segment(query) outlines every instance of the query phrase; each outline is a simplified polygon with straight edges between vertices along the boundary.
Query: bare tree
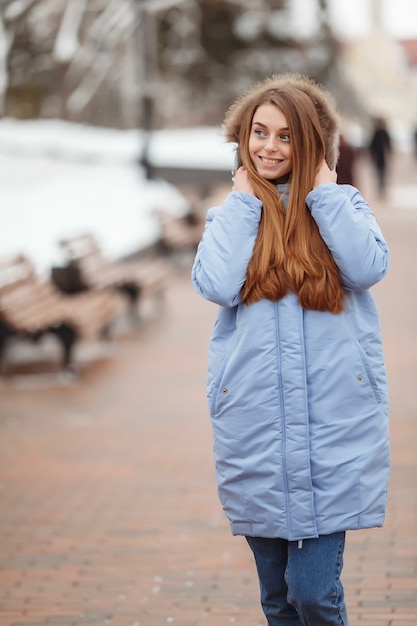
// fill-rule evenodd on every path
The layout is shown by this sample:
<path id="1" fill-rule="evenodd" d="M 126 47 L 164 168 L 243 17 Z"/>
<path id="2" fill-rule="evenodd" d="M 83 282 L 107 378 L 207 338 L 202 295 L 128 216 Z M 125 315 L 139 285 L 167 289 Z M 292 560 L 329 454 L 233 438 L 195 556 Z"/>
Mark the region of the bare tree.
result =
<path id="1" fill-rule="evenodd" d="M 150 124 L 146 117 L 151 101 L 155 124 L 168 124 L 173 118 L 175 124 L 217 122 L 226 103 L 247 84 L 274 72 L 295 70 L 305 72 L 325 82 L 333 66 L 336 48 L 327 17 L 327 0 L 312 0 L 317 9 L 316 25 L 309 36 L 299 37 L 291 25 L 292 3 L 288 0 L 0 0 L 0 112 L 21 116 L 60 116 L 69 120 L 124 127 Z"/>
<path id="2" fill-rule="evenodd" d="M 9 70 L 8 66 L 9 54 L 13 44 L 16 30 L 16 26 L 19 22 L 24 20 L 31 9 L 39 0 L 0 0 L 0 116 L 4 115 L 5 109 L 5 99 L 9 81 Z"/>

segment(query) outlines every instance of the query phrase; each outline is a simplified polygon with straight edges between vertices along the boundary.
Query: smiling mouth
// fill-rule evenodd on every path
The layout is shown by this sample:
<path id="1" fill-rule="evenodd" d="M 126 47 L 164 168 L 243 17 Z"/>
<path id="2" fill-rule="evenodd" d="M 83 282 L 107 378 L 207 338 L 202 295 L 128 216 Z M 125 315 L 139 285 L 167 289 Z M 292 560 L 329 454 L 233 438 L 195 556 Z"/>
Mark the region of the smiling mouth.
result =
<path id="1" fill-rule="evenodd" d="M 284 160 L 277 159 L 273 159 L 260 156 L 262 157 L 259 157 L 262 162 L 266 164 L 277 165 L 279 165 Z"/>

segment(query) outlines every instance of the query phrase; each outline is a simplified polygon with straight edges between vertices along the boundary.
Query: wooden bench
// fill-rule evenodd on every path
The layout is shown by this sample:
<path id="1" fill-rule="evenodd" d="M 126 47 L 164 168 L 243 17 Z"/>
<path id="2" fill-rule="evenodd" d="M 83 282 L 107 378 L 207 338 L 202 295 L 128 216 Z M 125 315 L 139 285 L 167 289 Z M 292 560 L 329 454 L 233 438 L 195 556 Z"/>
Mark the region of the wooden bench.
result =
<path id="1" fill-rule="evenodd" d="M 197 211 L 190 211 L 187 215 L 179 216 L 157 208 L 156 213 L 160 227 L 160 240 L 159 242 L 161 251 L 165 253 L 171 253 L 191 251 L 195 252 L 203 233 L 205 222 L 205 217 Z"/>
<path id="2" fill-rule="evenodd" d="M 151 256 L 134 261 L 115 261 L 109 260 L 104 257 L 96 240 L 90 233 L 64 239 L 60 243 L 68 255 L 68 264 L 66 269 L 73 272 L 72 278 L 66 288 L 59 280 L 55 271 L 55 280 L 62 289 L 69 291 L 77 291 L 85 289 L 110 289 L 117 290 L 129 297 L 131 308 L 136 312 L 139 299 L 150 297 L 162 300 L 171 272 L 171 268 L 164 259 Z"/>
<path id="3" fill-rule="evenodd" d="M 60 340 L 62 347 L 62 366 L 66 369 L 73 370 L 73 347 L 78 340 L 108 336 L 112 323 L 125 314 L 127 309 L 125 300 L 117 294 L 96 291 L 77 294 L 72 296 L 64 294 L 49 281 L 40 279 L 37 275 L 34 267 L 28 258 L 23 255 L 0 259 L 0 364 L 1 366 L 7 342 L 12 337 L 21 337 L 36 341 L 48 333 L 54 335 Z"/>

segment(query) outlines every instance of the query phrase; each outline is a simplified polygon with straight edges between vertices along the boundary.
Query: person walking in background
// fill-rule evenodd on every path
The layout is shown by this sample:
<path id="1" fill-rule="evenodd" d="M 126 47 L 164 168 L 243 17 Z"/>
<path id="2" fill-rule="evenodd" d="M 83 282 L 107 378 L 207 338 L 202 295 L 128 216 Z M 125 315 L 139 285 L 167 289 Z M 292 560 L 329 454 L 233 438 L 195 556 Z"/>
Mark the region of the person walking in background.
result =
<path id="1" fill-rule="evenodd" d="M 379 195 L 384 195 L 386 190 L 386 180 L 388 163 L 392 149 L 391 137 L 387 129 L 386 121 L 383 118 L 379 117 L 375 119 L 373 132 L 370 140 L 369 147 L 370 157 L 376 172 Z"/>
<path id="2" fill-rule="evenodd" d="M 378 313 L 369 288 L 385 276 L 389 263 L 389 250 L 371 209 L 355 187 L 335 184 L 339 119 L 330 96 L 306 76 L 287 74 L 273 76 L 254 86 L 231 106 L 225 118 L 226 139 L 237 144 L 238 166 L 233 178 L 233 187 L 221 206 L 209 209 L 204 233 L 198 248 L 192 270 L 193 286 L 202 297 L 220 306 L 210 342 L 207 395 L 212 424 L 219 495 L 233 534 L 245 536 L 254 556 L 259 578 L 262 606 L 269 626 L 346 626 L 348 622 L 341 576 L 346 531 L 384 525 L 389 461 L 387 385 Z"/>

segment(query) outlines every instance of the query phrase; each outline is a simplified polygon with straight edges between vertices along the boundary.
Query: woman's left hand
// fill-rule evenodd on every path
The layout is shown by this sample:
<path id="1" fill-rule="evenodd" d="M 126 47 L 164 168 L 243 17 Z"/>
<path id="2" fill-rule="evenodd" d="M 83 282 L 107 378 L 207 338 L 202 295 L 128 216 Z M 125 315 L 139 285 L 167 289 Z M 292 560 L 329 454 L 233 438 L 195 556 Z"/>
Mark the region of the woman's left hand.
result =
<path id="1" fill-rule="evenodd" d="M 318 169 L 316 175 L 313 188 L 316 188 L 319 184 L 336 183 L 337 181 L 337 173 L 329 168 L 326 161 L 323 159 L 322 163 Z"/>
<path id="2" fill-rule="evenodd" d="M 244 166 L 240 166 L 236 171 L 232 179 L 233 183 L 233 191 L 239 191 L 251 194 L 251 195 L 255 195 L 253 187 L 251 183 L 246 169 Z"/>

